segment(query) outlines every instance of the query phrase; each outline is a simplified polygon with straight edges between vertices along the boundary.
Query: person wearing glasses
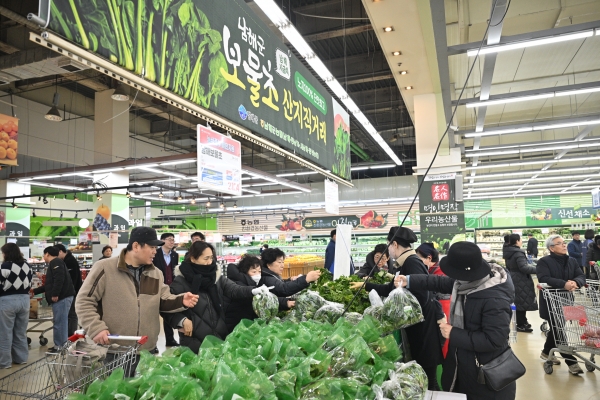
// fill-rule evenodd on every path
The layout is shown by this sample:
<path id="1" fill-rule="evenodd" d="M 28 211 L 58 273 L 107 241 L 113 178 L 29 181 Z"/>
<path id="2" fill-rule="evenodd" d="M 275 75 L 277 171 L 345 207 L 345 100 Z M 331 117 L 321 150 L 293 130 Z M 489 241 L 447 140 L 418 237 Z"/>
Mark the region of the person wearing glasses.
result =
<path id="1" fill-rule="evenodd" d="M 370 273 L 372 277 L 383 270 L 391 275 L 390 280 L 393 276 L 390 271 L 389 254 L 386 244 L 379 244 L 375 246 L 374 250 L 367 255 L 366 259 L 366 263 L 361 267 L 357 273 L 360 278 L 368 277 Z M 370 272 L 375 269 L 372 273 Z"/>
<path id="2" fill-rule="evenodd" d="M 191 292 L 199 297 L 197 304 L 184 311 L 172 314 L 161 314 L 173 329 L 179 329 L 180 335 L 180 344 L 190 348 L 193 352 L 198 353 L 200 347 L 206 336 L 212 335 L 224 340 L 229 332 L 225 320 L 225 298 L 232 300 L 244 300 L 252 304 L 252 296 L 268 291 L 267 286 L 256 287 L 239 285 L 223 276 L 217 278 L 217 267 L 214 246 L 202 241 L 197 241 L 192 244 L 187 258 L 175 269 L 175 277 L 170 287 L 171 294 L 177 294 Z"/>
<path id="3" fill-rule="evenodd" d="M 545 256 L 538 260 L 536 268 L 537 278 L 540 283 L 546 283 L 554 289 L 563 289 L 567 291 L 573 291 L 582 287 L 586 284 L 585 275 L 576 260 L 568 255 L 567 250 L 567 244 L 560 235 L 550 235 L 546 241 L 546 246 L 551 255 Z M 541 359 L 547 361 L 551 349 L 556 348 L 555 337 L 561 334 L 552 327 L 548 333 L 545 344 L 540 356 Z M 566 363 L 571 374 L 576 375 L 583 373 L 576 360 L 573 356 L 565 353 L 560 353 Z M 539 312 L 541 318 L 550 321 L 549 307 L 543 295 L 539 295 Z M 554 359 L 553 364 L 558 365 L 561 361 Z"/>
<path id="4" fill-rule="evenodd" d="M 163 233 L 159 239 L 165 243 L 163 245 L 157 248 L 153 263 L 162 273 L 164 278 L 164 283 L 170 286 L 174 279 L 174 274 L 175 268 L 178 264 L 178 253 L 174 250 L 175 246 L 175 238 L 173 233 Z M 167 323 L 167 322 L 163 320 L 163 326 L 165 334 L 166 346 L 169 347 L 179 346 L 179 343 L 175 340 L 173 330 Z"/>

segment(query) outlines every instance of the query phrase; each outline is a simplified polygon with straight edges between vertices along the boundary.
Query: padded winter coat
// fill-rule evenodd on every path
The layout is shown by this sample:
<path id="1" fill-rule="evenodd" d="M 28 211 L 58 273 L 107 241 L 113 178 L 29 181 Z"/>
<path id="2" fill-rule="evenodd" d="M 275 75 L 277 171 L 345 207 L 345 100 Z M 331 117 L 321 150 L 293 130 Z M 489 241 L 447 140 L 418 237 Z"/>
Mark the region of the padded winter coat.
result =
<path id="1" fill-rule="evenodd" d="M 306 280 L 306 276 L 300 276 L 295 280 L 284 281 L 278 274 L 263 266 L 261 269 L 262 278 L 260 284 L 264 284 L 268 287 L 275 287 L 270 292 L 279 297 L 289 297 L 301 291 L 309 286 L 309 284 Z"/>
<path id="2" fill-rule="evenodd" d="M 510 277 L 503 283 L 468 295 L 464 307 L 464 329 L 453 328 L 450 333 L 448 353 L 443 363 L 442 386 L 445 391 L 449 391 L 466 394 L 468 400 L 514 400 L 516 393 L 516 381 L 499 391 L 493 391 L 485 385 L 477 382 L 478 370 L 475 361 L 476 356 L 481 364 L 486 364 L 500 355 L 509 347 L 508 341 L 512 311 L 510 305 L 514 299 L 514 288 Z M 448 277 L 431 275 L 411 275 L 410 280 L 410 290 L 428 290 L 443 293 L 451 293 L 454 285 L 454 279 Z"/>
<path id="3" fill-rule="evenodd" d="M 367 255 L 365 264 L 359 269 L 356 275 L 362 278 L 368 276 L 373 268 L 376 270 L 370 275 L 373 276 L 382 270 L 375 265 L 375 261 L 374 258 L 375 252 L 373 251 Z M 394 267 L 394 259 L 389 258 L 387 265 L 388 265 L 388 273 L 394 274 L 396 270 Z"/>
<path id="4" fill-rule="evenodd" d="M 506 261 L 506 266 L 511 276 L 515 291 L 515 304 L 518 311 L 534 311 L 538 309 L 536 297 L 535 285 L 531 275 L 536 273 L 536 268 L 528 265 L 526 256 L 523 250 L 516 246 L 508 246 L 503 249 L 503 257 Z"/>
<path id="5" fill-rule="evenodd" d="M 586 264 L 585 262 L 586 267 L 589 267 L 591 261 L 600 261 L 600 248 L 593 242 L 588 245 L 588 247 L 586 255 Z M 592 267 L 590 270 L 590 279 L 598 280 L 598 276 L 596 270 Z"/>
<path id="6" fill-rule="evenodd" d="M 184 318 L 190 319 L 193 324 L 192 336 L 186 336 L 180 333 L 180 344 L 189 348 L 196 353 L 198 353 L 199 348 L 206 336 L 212 335 L 224 340 L 228 333 L 228 331 L 225 321 L 225 316 L 224 297 L 226 296 L 232 299 L 243 299 L 251 304 L 252 302 L 252 291 L 253 287 L 237 285 L 225 277 L 221 276 L 216 283 L 218 293 L 221 303 L 221 312 L 217 313 L 208 293 L 203 291 L 198 293 L 199 299 L 196 305 L 192 308 L 185 311 L 171 314 L 161 314 L 173 329 L 180 329 L 179 325 Z M 170 287 L 171 294 L 180 294 L 188 292 L 193 292 L 191 286 L 180 272 L 179 267 L 175 268 L 175 278 Z"/>

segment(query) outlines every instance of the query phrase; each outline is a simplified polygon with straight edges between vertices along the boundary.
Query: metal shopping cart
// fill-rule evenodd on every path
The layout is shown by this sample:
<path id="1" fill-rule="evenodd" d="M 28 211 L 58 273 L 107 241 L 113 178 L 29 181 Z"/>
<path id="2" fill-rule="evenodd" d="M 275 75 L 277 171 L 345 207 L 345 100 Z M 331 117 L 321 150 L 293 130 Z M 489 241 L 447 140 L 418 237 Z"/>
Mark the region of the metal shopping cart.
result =
<path id="1" fill-rule="evenodd" d="M 544 364 L 544 371 L 548 374 L 553 373 L 553 365 L 552 361 L 556 358 L 553 353 L 557 352 L 569 354 L 583 361 L 587 370 L 592 373 L 595 369 L 600 370 L 600 365 L 595 363 L 595 355 L 600 355 L 600 281 L 588 281 L 585 287 L 572 291 L 568 291 L 561 289 L 551 289 L 545 284 L 537 285 L 547 302 L 550 316 L 550 328 L 554 331 L 557 348 L 553 348 L 548 355 L 548 359 Z M 590 358 L 583 357 L 582 353 L 590 353 Z"/>
<path id="2" fill-rule="evenodd" d="M 37 318 L 33 318 L 32 319 L 30 315 L 29 323 L 34 325 L 29 325 L 27 329 L 27 333 L 40 333 L 39 338 L 39 342 L 42 347 L 48 344 L 48 339 L 43 335 L 47 332 L 53 329 L 53 321 L 52 306 L 45 306 L 41 305 L 41 300 L 43 299 L 38 299 L 38 304 L 40 304 L 37 312 Z M 31 338 L 27 337 L 28 345 L 32 342 Z"/>
<path id="3" fill-rule="evenodd" d="M 83 352 L 75 350 L 74 343 L 86 337 L 78 331 L 74 336 L 70 337 L 58 353 L 47 353 L 45 357 L 5 377 L 0 380 L 0 399 L 5 400 L 37 399 L 52 400 L 59 400 L 66 399 L 70 393 L 84 393 L 89 385 L 98 378 L 107 378 L 116 368 L 122 368 L 131 375 L 134 369 L 134 363 L 137 358 L 137 349 L 147 341 L 147 336 L 140 337 L 112 335 L 108 338 L 136 341 L 132 346 L 108 346 L 106 358 L 93 362 L 92 357 Z"/>

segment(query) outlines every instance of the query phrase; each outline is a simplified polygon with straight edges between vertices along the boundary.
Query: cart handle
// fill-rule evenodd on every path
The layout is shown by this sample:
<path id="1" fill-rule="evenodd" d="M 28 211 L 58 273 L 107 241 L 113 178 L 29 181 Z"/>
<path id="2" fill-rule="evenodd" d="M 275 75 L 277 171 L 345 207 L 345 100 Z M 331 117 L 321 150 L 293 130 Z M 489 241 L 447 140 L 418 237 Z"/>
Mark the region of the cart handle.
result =
<path id="1" fill-rule="evenodd" d="M 135 341 L 140 345 L 144 345 L 148 340 L 148 336 L 128 336 L 112 334 L 113 335 L 108 335 L 108 339 L 124 340 L 128 340 Z M 75 334 L 68 338 L 69 342 L 75 342 L 80 339 L 85 339 L 86 336 L 84 330 L 78 330 Z"/>

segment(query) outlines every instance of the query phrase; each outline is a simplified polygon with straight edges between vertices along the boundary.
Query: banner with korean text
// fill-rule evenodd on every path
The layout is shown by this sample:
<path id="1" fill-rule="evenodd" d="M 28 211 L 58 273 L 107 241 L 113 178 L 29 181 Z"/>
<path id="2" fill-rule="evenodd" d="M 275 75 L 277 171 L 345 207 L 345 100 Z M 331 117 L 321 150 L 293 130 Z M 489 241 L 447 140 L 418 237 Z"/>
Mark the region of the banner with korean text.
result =
<path id="1" fill-rule="evenodd" d="M 108 0 L 53 0 L 49 29 L 139 76 L 253 131 L 271 141 L 345 179 L 350 179 L 350 123 L 348 114 L 283 42 L 278 34 L 272 32 L 243 0 L 116 1 Z"/>
<path id="2" fill-rule="evenodd" d="M 198 163 L 197 161 L 198 185 L 199 189 L 208 189 L 217 191 L 223 193 L 228 193 L 234 195 L 241 195 L 242 191 L 241 184 L 242 167 L 241 166 L 241 146 L 240 142 L 198 124 L 197 145 Z"/>
<path id="3" fill-rule="evenodd" d="M 442 253 L 446 253 L 450 245 L 455 242 L 465 240 L 465 222 L 463 208 L 463 203 L 455 201 L 455 173 L 450 174 L 432 175 L 426 176 L 423 184 L 419 193 L 419 211 L 421 231 L 421 243 L 430 242 Z"/>

